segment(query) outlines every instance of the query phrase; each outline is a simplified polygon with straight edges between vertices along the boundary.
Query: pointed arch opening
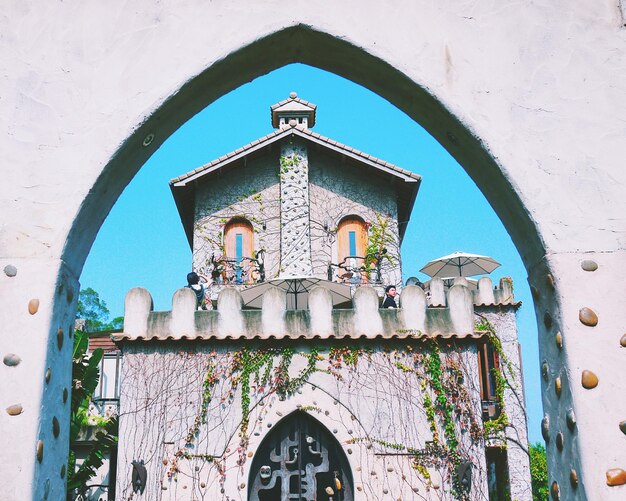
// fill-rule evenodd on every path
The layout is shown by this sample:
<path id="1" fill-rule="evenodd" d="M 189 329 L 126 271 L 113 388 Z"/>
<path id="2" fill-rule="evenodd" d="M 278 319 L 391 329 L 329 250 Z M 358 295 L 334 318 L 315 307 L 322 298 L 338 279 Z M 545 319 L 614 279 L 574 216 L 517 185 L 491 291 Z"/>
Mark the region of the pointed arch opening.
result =
<path id="1" fill-rule="evenodd" d="M 285 501 L 293 499 L 300 499 L 304 501 L 353 501 L 354 497 L 353 478 L 347 457 L 340 444 L 323 424 L 305 412 L 296 411 L 281 420 L 264 438 L 254 457 L 249 474 L 248 501 Z"/>

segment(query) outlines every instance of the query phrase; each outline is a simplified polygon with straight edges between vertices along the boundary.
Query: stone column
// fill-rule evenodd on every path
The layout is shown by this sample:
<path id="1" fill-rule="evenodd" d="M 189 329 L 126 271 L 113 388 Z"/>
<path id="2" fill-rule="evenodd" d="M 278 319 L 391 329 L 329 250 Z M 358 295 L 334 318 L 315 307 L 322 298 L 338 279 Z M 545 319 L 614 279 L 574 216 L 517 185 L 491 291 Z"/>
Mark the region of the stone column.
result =
<path id="1" fill-rule="evenodd" d="M 280 276 L 308 276 L 312 274 L 309 206 L 308 163 L 307 150 L 305 145 L 290 139 L 281 145 L 280 166 L 281 230 Z"/>

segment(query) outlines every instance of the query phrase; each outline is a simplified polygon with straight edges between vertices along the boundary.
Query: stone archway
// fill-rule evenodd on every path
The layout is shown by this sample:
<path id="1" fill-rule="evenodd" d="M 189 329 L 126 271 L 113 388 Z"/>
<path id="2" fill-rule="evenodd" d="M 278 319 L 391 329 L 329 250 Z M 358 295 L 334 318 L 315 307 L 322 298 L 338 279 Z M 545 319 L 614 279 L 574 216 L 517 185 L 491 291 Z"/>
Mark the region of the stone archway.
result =
<path id="1" fill-rule="evenodd" d="M 625 58 L 614 56 L 614 64 L 602 66 L 588 54 L 625 54 L 624 42 L 605 40 L 619 25 L 616 8 L 592 9 L 581 4 L 564 19 L 557 7 L 490 10 L 486 5 L 449 11 L 447 6 L 410 2 L 382 19 L 376 3 L 344 3 L 333 16 L 327 16 L 330 5 L 285 3 L 271 14 L 250 1 L 245 11 L 193 2 L 184 7 L 143 5 L 97 13 L 75 6 L 12 7 L 3 22 L 5 74 L 15 75 L 1 84 L 7 134 L 2 143 L 8 166 L 2 206 L 3 282 L 3 379 L 3 428 L 9 440 L 0 458 L 0 469 L 8 498 L 22 498 L 31 490 L 35 499 L 62 498 L 66 446 L 71 328 L 80 271 L 97 231 L 119 194 L 152 152 L 189 117 L 239 84 L 287 63 L 301 62 L 332 71 L 373 90 L 417 120 L 462 164 L 483 192 L 511 234 L 529 272 L 540 329 L 541 356 L 544 361 L 544 398 L 551 478 L 565 499 L 618 499 L 621 487 L 606 487 L 605 471 L 626 466 L 620 422 L 626 418 L 626 405 L 613 399 L 623 391 L 624 365 L 620 342 L 626 320 L 623 304 L 626 280 L 623 214 L 626 209 L 619 187 L 626 182 L 617 152 L 626 149 L 623 128 Z M 558 82 L 590 75 L 599 86 L 613 82 L 612 91 L 587 93 L 584 102 L 571 99 Z M 582 370 L 595 372 L 601 381 L 596 389 L 583 388 L 580 382 Z M 46 53 L 59 37 L 67 49 Z M 585 305 L 597 311 L 602 321 L 594 328 L 594 312 L 580 311 Z M 61 20 L 70 16 L 75 28 L 66 30 Z M 516 38 L 521 26 L 537 30 Z M 571 51 L 578 49 L 579 59 L 571 60 Z M 559 64 L 570 56 L 569 67 Z"/>

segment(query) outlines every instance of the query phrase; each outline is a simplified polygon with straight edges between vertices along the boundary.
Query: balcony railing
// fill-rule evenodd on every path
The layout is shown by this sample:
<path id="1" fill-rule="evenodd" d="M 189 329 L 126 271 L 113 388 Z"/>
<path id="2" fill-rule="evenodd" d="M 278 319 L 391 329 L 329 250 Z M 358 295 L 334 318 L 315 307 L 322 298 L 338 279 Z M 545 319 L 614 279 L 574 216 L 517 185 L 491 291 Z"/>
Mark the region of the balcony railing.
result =
<path id="1" fill-rule="evenodd" d="M 328 280 L 351 284 L 382 284 L 381 268 L 382 262 L 382 256 L 369 256 L 348 256 L 339 263 L 329 263 L 328 268 Z"/>
<path id="2" fill-rule="evenodd" d="M 222 257 L 218 258 L 212 255 L 209 265 L 209 273 L 213 284 L 222 285 L 251 285 L 261 283 L 265 281 L 264 250 L 259 250 L 254 257 L 243 256 L 239 258 Z"/>

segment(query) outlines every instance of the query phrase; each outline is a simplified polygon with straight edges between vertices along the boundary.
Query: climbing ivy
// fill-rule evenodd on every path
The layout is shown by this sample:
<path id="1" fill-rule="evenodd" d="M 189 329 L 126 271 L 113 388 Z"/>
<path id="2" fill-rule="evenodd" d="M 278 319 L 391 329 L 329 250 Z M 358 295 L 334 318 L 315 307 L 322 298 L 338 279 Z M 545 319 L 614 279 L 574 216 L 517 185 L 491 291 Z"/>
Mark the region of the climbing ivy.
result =
<path id="1" fill-rule="evenodd" d="M 226 382 L 226 397 L 222 397 L 222 405 L 240 396 L 241 421 L 239 425 L 238 465 L 245 463 L 248 444 L 248 432 L 253 396 L 257 406 L 265 397 L 274 394 L 283 399 L 293 395 L 309 381 L 315 372 L 324 372 L 340 380 L 347 370 L 355 371 L 360 363 L 372 363 L 373 350 L 346 346 L 314 347 L 307 352 L 298 352 L 291 346 L 256 349 L 246 347 L 231 353 L 218 364 L 215 352 L 208 355 L 202 388 L 200 408 L 189 429 L 183 445 L 169 462 L 168 476 L 176 480 L 179 459 L 200 459 L 224 469 L 223 458 L 194 453 L 201 425 L 206 424 L 209 406 L 214 397 L 215 385 L 219 382 Z M 466 445 L 461 447 L 460 433 L 468 432 L 472 443 L 480 443 L 483 438 L 478 422 L 472 411 L 473 405 L 469 394 L 463 383 L 463 371 L 454 358 L 444 353 L 436 340 L 426 340 L 418 349 L 408 346 L 400 350 L 406 358 L 404 362 L 398 361 L 398 351 L 387 350 L 385 355 L 399 374 L 414 375 L 419 382 L 426 419 L 432 434 L 432 440 L 421 449 L 405 444 L 391 442 L 372 436 L 354 437 L 348 442 L 355 443 L 364 442 L 409 456 L 413 467 L 427 483 L 431 482 L 429 467 L 445 468 L 452 483 L 452 494 L 456 499 L 465 500 L 466 495 L 456 483 L 456 467 L 466 459 Z M 306 364 L 294 376 L 292 367 L 296 357 L 304 357 Z M 300 408 L 310 412 L 322 412 L 321 408 L 315 404 Z M 455 348 L 448 343 L 448 350 Z"/>
<path id="2" fill-rule="evenodd" d="M 487 342 L 491 344 L 498 356 L 499 362 L 499 368 L 493 368 L 491 372 L 494 378 L 496 400 L 500 406 L 500 414 L 496 419 L 488 420 L 483 423 L 484 433 L 485 439 L 498 439 L 502 441 L 505 448 L 506 444 L 506 429 L 509 424 L 509 419 L 505 409 L 504 393 L 506 388 L 511 388 L 508 378 L 515 380 L 515 374 L 513 366 L 510 360 L 505 353 L 500 339 L 497 335 L 494 326 L 486 318 L 481 316 L 481 320 L 475 326 L 476 331 L 486 332 Z"/>

